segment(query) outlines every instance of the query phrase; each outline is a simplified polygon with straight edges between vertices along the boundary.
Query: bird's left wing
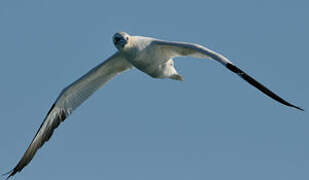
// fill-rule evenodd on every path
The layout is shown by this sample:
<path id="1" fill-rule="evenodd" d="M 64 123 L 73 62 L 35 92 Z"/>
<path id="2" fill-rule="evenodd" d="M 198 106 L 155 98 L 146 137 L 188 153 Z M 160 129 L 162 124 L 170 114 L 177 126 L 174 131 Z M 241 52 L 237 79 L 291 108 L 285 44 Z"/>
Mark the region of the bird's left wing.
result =
<path id="1" fill-rule="evenodd" d="M 197 44 L 191 43 L 182 42 L 178 42 L 159 40 L 153 40 L 152 45 L 157 46 L 159 47 L 160 51 L 159 51 L 162 55 L 167 56 L 167 59 L 179 56 L 191 56 L 199 58 L 209 58 L 214 60 L 217 61 L 222 64 L 231 71 L 237 74 L 243 79 L 261 91 L 268 96 L 277 101 L 287 106 L 289 106 L 303 111 L 303 109 L 288 102 L 270 90 L 243 71 L 236 66 L 224 56 L 209 49 L 203 46 Z"/>
<path id="2" fill-rule="evenodd" d="M 63 90 L 47 114 L 44 120 L 31 143 L 21 159 L 15 167 L 15 168 L 6 174 L 9 174 L 8 178 L 21 171 L 32 159 L 37 151 L 45 142 L 49 140 L 53 133 L 60 123 L 66 119 L 72 112 L 74 110 L 82 103 L 100 87 L 119 73 L 132 68 L 132 65 L 118 52 L 112 56 L 104 62 L 100 64 L 91 70 L 86 74 Z"/>

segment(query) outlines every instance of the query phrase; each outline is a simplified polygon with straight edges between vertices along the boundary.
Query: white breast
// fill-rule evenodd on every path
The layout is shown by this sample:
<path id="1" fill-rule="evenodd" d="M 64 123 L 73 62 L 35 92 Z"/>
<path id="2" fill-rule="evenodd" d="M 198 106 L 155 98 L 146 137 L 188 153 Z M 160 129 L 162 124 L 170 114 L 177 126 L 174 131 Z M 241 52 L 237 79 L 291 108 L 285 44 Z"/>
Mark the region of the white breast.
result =
<path id="1" fill-rule="evenodd" d="M 155 46 L 151 43 L 156 39 L 146 37 L 138 36 L 134 36 L 134 47 L 135 45 L 134 52 L 134 56 L 128 59 L 135 67 L 144 72 L 152 76 L 153 77 L 158 77 L 158 72 L 169 59 L 163 54 L 163 52 L 159 46 Z"/>

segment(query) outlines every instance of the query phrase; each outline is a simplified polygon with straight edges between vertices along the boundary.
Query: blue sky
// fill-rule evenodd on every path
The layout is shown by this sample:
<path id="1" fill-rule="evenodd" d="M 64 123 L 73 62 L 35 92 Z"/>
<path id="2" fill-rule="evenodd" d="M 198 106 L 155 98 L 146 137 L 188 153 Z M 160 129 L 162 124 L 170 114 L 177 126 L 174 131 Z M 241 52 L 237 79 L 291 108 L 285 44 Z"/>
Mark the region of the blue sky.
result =
<path id="1" fill-rule="evenodd" d="M 244 180 L 288 180 L 292 179 L 305 180 L 309 179 L 308 104 L 308 77 L 309 5 L 308 1 L 262 0 L 251 1 L 239 0 L 230 1 L 218 0 L 214 1 L 194 0 L 182 2 L 159 0 L 146 2 L 133 0 L 122 2 L 118 1 L 40 0 L 19 1 L 1 0 L 0 5 L 0 72 L 1 92 L 0 111 L 1 115 L 0 136 L 0 171 L 5 172 L 14 167 L 28 146 L 48 111 L 61 90 L 116 51 L 111 39 L 114 32 L 125 31 L 133 35 L 151 36 L 162 39 L 193 42 L 198 43 L 223 54 L 242 69 L 288 101 L 302 107 L 307 111 L 303 112 L 284 106 L 267 97 L 216 62 L 188 57 L 176 59 L 176 68 L 184 78 L 184 82 L 153 79 L 137 70 L 128 71 L 117 77 L 96 93 L 74 112 L 55 132 L 51 140 L 40 149 L 31 163 L 20 173 L 16 175 L 16 179 L 61 179 L 158 180 L 178 180 L 201 179 L 223 180 L 227 179 Z"/>

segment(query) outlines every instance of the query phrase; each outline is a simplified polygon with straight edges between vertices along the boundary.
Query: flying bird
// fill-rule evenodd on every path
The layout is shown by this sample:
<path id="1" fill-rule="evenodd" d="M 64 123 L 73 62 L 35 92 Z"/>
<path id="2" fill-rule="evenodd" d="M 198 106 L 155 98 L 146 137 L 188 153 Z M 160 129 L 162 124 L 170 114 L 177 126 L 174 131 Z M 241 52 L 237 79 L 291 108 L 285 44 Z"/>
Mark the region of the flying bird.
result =
<path id="1" fill-rule="evenodd" d="M 303 111 L 303 109 L 288 102 L 251 77 L 235 65 L 224 56 L 198 44 L 183 42 L 167 41 L 148 37 L 138 36 L 130 36 L 128 33 L 120 32 L 113 35 L 113 42 L 118 50 L 115 54 L 110 57 L 105 61 L 92 69 L 83 76 L 62 90 L 59 96 L 47 114 L 44 120 L 28 148 L 16 166 L 12 170 L 7 173 L 9 178 L 22 170 L 32 159 L 37 151 L 45 142 L 49 140 L 56 128 L 81 104 L 98 89 L 112 78 L 121 73 L 134 67 L 154 78 L 166 79 L 166 78 L 183 81 L 183 77 L 175 70 L 173 58 L 181 56 L 190 56 L 198 58 L 206 58 L 217 61 L 230 70 L 271 98 L 287 106 Z"/>

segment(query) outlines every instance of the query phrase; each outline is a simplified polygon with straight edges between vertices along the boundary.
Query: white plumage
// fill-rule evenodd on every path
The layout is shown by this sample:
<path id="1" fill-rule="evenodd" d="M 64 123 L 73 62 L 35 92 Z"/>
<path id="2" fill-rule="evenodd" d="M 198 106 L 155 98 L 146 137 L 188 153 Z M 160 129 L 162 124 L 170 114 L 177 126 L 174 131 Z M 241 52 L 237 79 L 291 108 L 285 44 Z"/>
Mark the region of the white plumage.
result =
<path id="1" fill-rule="evenodd" d="M 108 81 L 118 74 L 134 67 L 149 75 L 154 78 L 168 78 L 178 80 L 183 80 L 182 76 L 175 70 L 173 58 L 180 56 L 190 56 L 200 58 L 208 58 L 217 61 L 233 72 L 238 74 L 242 78 L 273 99 L 285 105 L 301 110 L 304 110 L 289 103 L 274 93 L 258 82 L 234 65 L 224 56 L 197 44 L 181 42 L 171 42 L 147 37 L 137 36 L 131 36 L 124 32 L 114 34 L 113 41 L 118 51 L 104 62 L 91 70 L 86 74 L 63 90 L 50 110 L 47 114 L 36 135 L 21 159 L 14 169 L 9 172 L 8 178 L 21 171 L 32 159 L 37 151 L 52 135 L 55 128 L 63 121 L 82 103 L 98 89 Z"/>

